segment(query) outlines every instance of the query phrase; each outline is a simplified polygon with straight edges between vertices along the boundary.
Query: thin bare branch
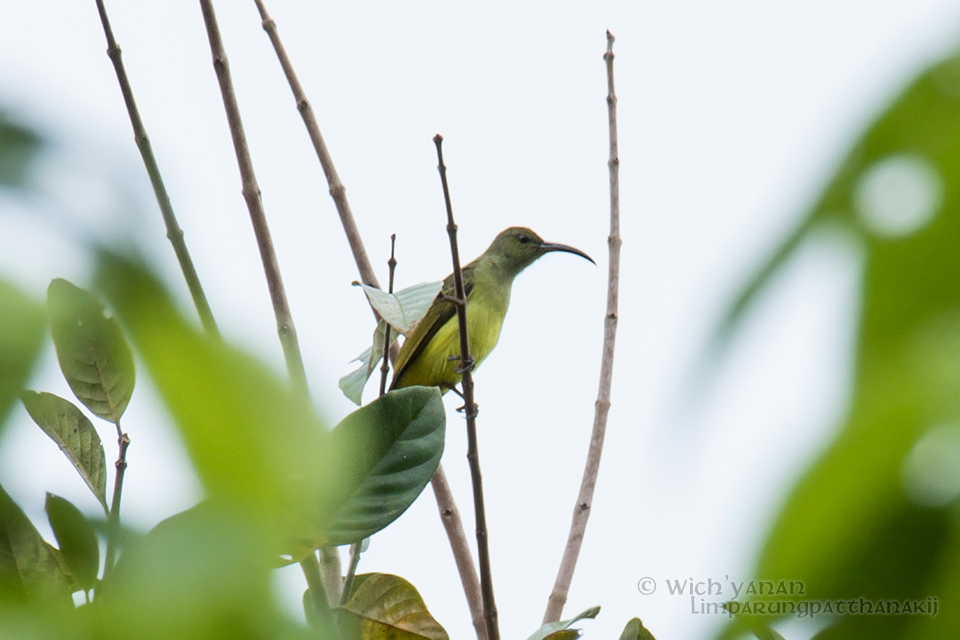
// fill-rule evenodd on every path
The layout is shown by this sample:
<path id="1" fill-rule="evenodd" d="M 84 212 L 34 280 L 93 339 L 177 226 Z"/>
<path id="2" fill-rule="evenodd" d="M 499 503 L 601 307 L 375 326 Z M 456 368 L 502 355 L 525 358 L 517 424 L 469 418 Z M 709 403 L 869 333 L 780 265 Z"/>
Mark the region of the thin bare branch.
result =
<path id="1" fill-rule="evenodd" d="M 604 337 L 598 397 L 595 406 L 595 419 L 580 491 L 574 511 L 567 543 L 552 593 L 549 597 L 543 623 L 558 621 L 562 613 L 581 547 L 590 512 L 599 469 L 609 409 L 618 314 L 619 262 L 621 241 L 619 227 L 619 159 L 618 155 L 616 109 L 617 100 L 614 87 L 613 59 L 614 36 L 607 31 L 607 50 L 603 57 L 606 62 L 608 85 L 608 108 L 610 151 L 608 163 L 610 178 L 610 209 L 609 262 L 607 304 L 604 322 Z"/>
<path id="2" fill-rule="evenodd" d="M 459 372 L 461 376 L 461 384 L 467 428 L 468 446 L 467 458 L 470 466 L 475 512 L 481 593 L 488 640 L 500 640 L 490 564 L 484 503 L 476 426 L 477 406 L 474 399 L 474 385 L 471 372 L 474 367 L 474 361 L 470 352 L 466 310 L 467 303 L 456 235 L 457 227 L 454 220 L 442 152 L 442 138 L 439 134 L 434 137 L 438 158 L 438 168 L 441 178 L 447 215 L 447 228 L 452 256 L 460 346 Z"/>
<path id="3" fill-rule="evenodd" d="M 345 188 L 338 175 L 322 136 L 311 106 L 293 68 L 279 37 L 275 21 L 269 16 L 262 0 L 255 0 L 262 19 L 262 26 L 269 36 L 294 96 L 298 111 L 300 112 L 327 180 L 330 194 L 334 201 L 363 282 L 379 288 L 379 284 L 369 259 L 346 197 Z"/>
<path id="4" fill-rule="evenodd" d="M 255 175 L 230 74 L 229 67 L 211 0 L 199 0 L 210 44 L 214 67 L 219 84 L 241 174 L 242 192 L 246 202 L 258 245 L 276 318 L 279 336 L 292 384 L 303 394 L 307 393 L 306 378 L 296 332 L 284 289 L 277 259 L 261 200 L 261 194 Z"/>
<path id="5" fill-rule="evenodd" d="M 275 21 L 268 14 L 262 0 L 255 0 L 262 19 L 262 26 L 269 36 L 292 91 L 297 108 L 301 115 L 327 179 L 330 192 L 336 206 L 362 281 L 373 286 L 379 286 L 345 194 L 345 189 L 340 180 L 325 144 L 311 106 L 303 90 L 279 37 Z M 486 640 L 478 578 L 455 503 L 449 489 L 444 470 L 439 466 L 432 480 L 433 488 L 441 516 L 455 559 L 479 640 Z M 395 362 L 399 348 L 395 343 L 390 352 L 391 360 Z M 379 321 L 378 313 L 373 313 Z"/>
<path id="6" fill-rule="evenodd" d="M 113 64 L 134 133 L 136 143 L 145 165 L 158 202 L 167 231 L 167 237 L 172 245 L 204 328 L 211 335 L 218 336 L 219 332 L 184 240 L 184 233 L 179 226 L 167 193 L 148 137 L 137 107 L 129 81 L 122 61 L 121 50 L 114 37 L 108 18 L 103 0 L 97 0 L 97 6 L 108 45 L 107 53 Z"/>

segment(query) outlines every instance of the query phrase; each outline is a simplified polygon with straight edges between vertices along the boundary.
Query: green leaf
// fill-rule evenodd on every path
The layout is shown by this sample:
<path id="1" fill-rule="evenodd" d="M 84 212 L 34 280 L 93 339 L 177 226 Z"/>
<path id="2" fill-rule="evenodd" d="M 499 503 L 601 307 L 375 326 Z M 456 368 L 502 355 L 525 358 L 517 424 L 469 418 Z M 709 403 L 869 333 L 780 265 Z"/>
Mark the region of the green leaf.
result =
<path id="1" fill-rule="evenodd" d="M 308 539 L 318 532 L 321 496 L 338 483 L 333 464 L 326 460 L 323 442 L 325 434 L 308 401 L 253 358 L 204 333 L 187 321 L 176 309 L 162 286 L 139 266 L 103 254 L 98 278 L 118 316 L 123 322 L 183 440 L 188 453 L 210 499 L 249 508 L 281 536 Z"/>
<path id="2" fill-rule="evenodd" d="M 348 602 L 336 611 L 338 620 L 345 638 L 361 640 L 448 640 L 448 634 L 429 612 L 422 598 L 413 585 L 399 577 L 387 574 L 365 574 L 357 577 L 354 590 Z"/>
<path id="3" fill-rule="evenodd" d="M 543 640 L 575 640 L 582 636 L 582 631 L 578 629 L 566 629 L 554 632 L 545 637 Z"/>
<path id="4" fill-rule="evenodd" d="M 620 640 L 655 640 L 654 636 L 644 626 L 639 618 L 633 618 L 626 625 L 621 635 Z"/>
<path id="5" fill-rule="evenodd" d="M 63 560 L 79 586 L 86 591 L 96 587 L 100 558 L 98 541 L 92 525 L 74 505 L 62 497 L 47 493 L 45 507 L 51 527 L 59 544 Z"/>
<path id="6" fill-rule="evenodd" d="M 528 640 L 544 640 L 553 634 L 567 629 L 576 622 L 583 619 L 591 619 L 596 617 L 600 611 L 600 607 L 598 606 L 586 610 L 575 617 L 567 620 L 548 623 L 544 625 L 528 638 Z"/>
<path id="7" fill-rule="evenodd" d="M 62 570 L 54 550 L 43 539 L 30 521 L 0 486 L 0 602 L 19 601 L 34 599 L 53 602 L 65 607 L 73 607 L 69 595 L 69 580 Z"/>
<path id="8" fill-rule="evenodd" d="M 387 322 L 396 330 L 405 335 L 412 331 L 418 321 L 423 318 L 432 302 L 442 288 L 442 282 L 431 282 L 418 284 L 393 294 L 385 292 L 375 287 L 360 283 L 353 283 L 363 289 L 371 305 L 380 315 Z"/>
<path id="9" fill-rule="evenodd" d="M 0 186 L 15 187 L 23 187 L 28 180 L 30 167 L 42 144 L 41 138 L 34 132 L 14 122 L 4 114 L 0 112 Z"/>
<path id="10" fill-rule="evenodd" d="M 53 337 L 62 372 L 77 398 L 94 414 L 115 424 L 119 423 L 133 392 L 135 381 L 135 371 L 132 353 L 115 318 L 106 318 L 104 306 L 91 294 L 62 279 L 56 279 L 48 287 L 48 297 Z"/>
<path id="11" fill-rule="evenodd" d="M 412 387 L 389 393 L 349 415 L 330 434 L 331 444 L 338 457 L 337 464 L 339 482 L 336 497 L 331 503 L 325 531 L 332 545 L 342 545 L 357 542 L 384 528 L 401 515 L 420 494 L 435 472 L 443 452 L 445 431 L 445 414 L 439 389 L 435 387 Z"/>
<path id="12" fill-rule="evenodd" d="M 41 350 L 45 321 L 42 308 L 31 301 L 17 289 L 5 281 L 0 280 L 0 340 L 0 432 L 12 404 L 23 390 L 27 379 Z"/>
<path id="13" fill-rule="evenodd" d="M 53 394 L 27 391 L 21 395 L 22 402 L 30 415 L 36 423 L 61 449 L 104 508 L 105 512 L 109 511 L 106 499 L 106 479 L 107 475 L 104 450 L 100 438 L 90 420 L 72 403 Z"/>

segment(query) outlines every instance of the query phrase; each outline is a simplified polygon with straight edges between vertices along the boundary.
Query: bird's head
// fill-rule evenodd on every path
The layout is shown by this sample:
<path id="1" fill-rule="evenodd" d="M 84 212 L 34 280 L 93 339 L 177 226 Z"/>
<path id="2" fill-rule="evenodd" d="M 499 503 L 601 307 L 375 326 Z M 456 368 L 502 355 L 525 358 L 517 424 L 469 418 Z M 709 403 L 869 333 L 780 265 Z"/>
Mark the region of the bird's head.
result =
<path id="1" fill-rule="evenodd" d="M 546 253 L 558 251 L 578 255 L 595 264 L 593 260 L 585 253 L 573 247 L 557 243 L 546 242 L 537 234 L 528 228 L 518 227 L 512 227 L 501 232 L 495 239 L 485 255 L 495 260 L 509 273 L 514 276 L 518 274 L 524 269 Z"/>

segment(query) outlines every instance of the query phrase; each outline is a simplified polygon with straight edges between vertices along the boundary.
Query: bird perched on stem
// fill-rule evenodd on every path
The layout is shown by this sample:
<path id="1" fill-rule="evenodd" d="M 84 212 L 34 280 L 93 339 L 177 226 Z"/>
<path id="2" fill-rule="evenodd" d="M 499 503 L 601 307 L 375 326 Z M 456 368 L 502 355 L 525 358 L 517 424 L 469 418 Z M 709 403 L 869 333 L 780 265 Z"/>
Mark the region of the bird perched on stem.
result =
<path id="1" fill-rule="evenodd" d="M 566 252 L 580 256 L 595 264 L 584 252 L 566 245 L 546 242 L 530 229 L 515 226 L 502 231 L 482 255 L 462 269 L 464 288 L 467 299 L 467 322 L 470 350 L 476 367 L 485 359 L 497 344 L 509 303 L 512 282 L 517 275 L 540 257 L 550 252 Z M 444 393 L 460 382 L 459 363 L 460 346 L 456 309 L 454 279 L 452 274 L 444 280 L 442 290 L 434 300 L 423 318 L 403 345 L 397 359 L 391 389 L 399 389 L 415 385 L 439 386 Z"/>

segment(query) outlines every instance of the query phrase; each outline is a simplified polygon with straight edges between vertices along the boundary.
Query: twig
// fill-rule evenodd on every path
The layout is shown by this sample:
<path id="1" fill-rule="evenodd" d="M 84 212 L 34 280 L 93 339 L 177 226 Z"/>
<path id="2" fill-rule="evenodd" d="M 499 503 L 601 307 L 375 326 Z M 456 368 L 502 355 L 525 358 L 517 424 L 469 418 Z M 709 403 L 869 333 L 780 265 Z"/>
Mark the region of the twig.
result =
<path id="1" fill-rule="evenodd" d="M 262 26 L 270 38 L 294 96 L 296 103 L 327 179 L 330 193 L 336 206 L 362 281 L 370 285 L 380 287 L 369 260 L 345 194 L 345 189 L 340 180 L 324 142 L 311 106 L 300 84 L 278 35 L 276 24 L 267 12 L 262 0 L 255 0 L 262 19 Z M 482 616 L 482 607 L 478 578 L 455 503 L 441 464 L 431 480 L 440 513 L 455 559 L 479 640 L 486 640 Z M 390 352 L 391 361 L 395 361 L 399 350 L 395 343 Z M 379 316 L 374 309 L 374 314 L 379 322 Z"/>
<path id="2" fill-rule="evenodd" d="M 226 56 L 211 0 L 199 0 L 210 44 L 214 67 L 219 84 L 239 166 L 242 183 L 242 193 L 246 201 L 260 252 L 277 323 L 279 336 L 293 386 L 305 395 L 307 392 L 306 378 L 296 332 L 285 293 L 276 255 L 273 245 L 263 207 L 260 194 L 248 148 Z"/>
<path id="3" fill-rule="evenodd" d="M 614 36 L 607 30 L 607 50 L 603 57 L 606 62 L 608 85 L 608 107 L 610 154 L 608 163 L 610 178 L 610 210 L 609 261 L 607 303 L 604 325 L 604 338 L 598 396 L 595 406 L 595 416 L 590 444 L 579 495 L 575 506 L 569 535 L 553 590 L 549 597 L 543 623 L 558 621 L 561 616 L 580 550 L 589 516 L 599 468 L 609 409 L 618 313 L 619 261 L 621 241 L 619 229 L 619 187 L 618 174 L 619 164 L 617 140 L 616 106 L 617 100 L 614 88 L 613 51 Z"/>
<path id="4" fill-rule="evenodd" d="M 179 226 L 163 182 L 156 159 L 135 101 L 121 58 L 121 50 L 114 37 L 108 18 L 103 0 L 97 0 L 97 6 L 108 45 L 107 53 L 113 64 L 134 133 L 136 143 L 145 165 L 166 226 L 167 236 L 172 245 L 204 328 L 211 335 L 218 336 L 219 332 L 184 240 L 184 233 Z"/>
<path id="5" fill-rule="evenodd" d="M 456 234 L 457 227 L 454 221 L 442 152 L 442 138 L 439 134 L 434 137 L 447 215 L 447 230 L 449 235 L 456 297 L 460 345 L 460 358 L 458 371 L 461 375 L 461 383 L 467 427 L 468 447 L 467 457 L 470 467 L 473 489 L 481 591 L 488 640 L 500 640 L 490 565 L 481 474 L 480 469 L 476 427 L 477 406 L 474 400 L 474 385 L 471 372 L 475 364 L 470 352 L 466 311 L 467 302 L 460 263 Z"/>
<path id="6" fill-rule="evenodd" d="M 381 377 L 379 395 L 383 396 L 386 392 L 387 377 L 389 370 L 390 336 L 391 328 L 389 323 L 384 322 L 385 327 L 384 348 L 382 356 Z M 388 292 L 393 294 L 395 269 L 397 263 L 394 255 L 396 234 L 391 234 L 391 250 L 390 259 L 388 260 L 389 274 Z"/>
<path id="7" fill-rule="evenodd" d="M 341 560 L 338 548 L 331 545 L 325 545 L 320 548 L 320 566 L 324 589 L 327 595 L 327 601 L 330 606 L 334 606 L 339 602 L 343 585 L 341 574 Z"/>
<path id="8" fill-rule="evenodd" d="M 121 430 L 119 420 L 116 424 L 118 439 L 118 458 L 115 464 L 115 480 L 108 522 L 108 540 L 106 558 L 104 570 L 104 580 L 108 577 L 115 564 L 120 535 L 120 508 L 124 475 L 127 467 L 126 454 L 130 441 L 128 435 Z"/>

